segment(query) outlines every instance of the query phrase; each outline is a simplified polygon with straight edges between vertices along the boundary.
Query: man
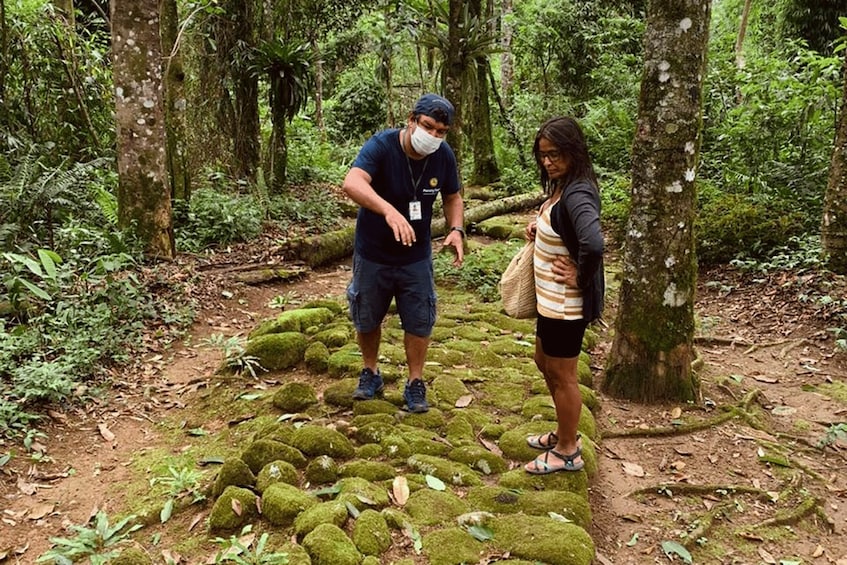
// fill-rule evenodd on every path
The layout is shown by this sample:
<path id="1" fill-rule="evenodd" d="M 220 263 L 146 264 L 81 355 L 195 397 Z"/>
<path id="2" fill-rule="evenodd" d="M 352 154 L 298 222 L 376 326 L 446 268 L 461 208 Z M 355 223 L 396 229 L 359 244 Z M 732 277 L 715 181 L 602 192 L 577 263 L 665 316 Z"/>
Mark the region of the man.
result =
<path id="1" fill-rule="evenodd" d="M 436 314 L 436 297 L 432 265 L 431 226 L 433 204 L 437 195 L 441 194 L 448 230 L 443 245 L 455 247 L 454 265 L 461 266 L 463 259 L 463 203 L 455 155 L 444 139 L 453 120 L 454 108 L 444 97 L 426 93 L 415 104 L 403 129 L 388 129 L 376 134 L 365 143 L 344 180 L 343 187 L 347 195 L 360 206 L 356 225 L 352 279 L 347 290 L 349 306 L 364 364 L 353 398 L 359 400 L 370 399 L 382 394 L 383 381 L 377 365 L 382 323 L 393 297 L 404 331 L 404 345 L 409 375 L 404 392 L 407 409 L 411 412 L 427 412 L 426 386 L 422 379 L 425 359 Z"/>

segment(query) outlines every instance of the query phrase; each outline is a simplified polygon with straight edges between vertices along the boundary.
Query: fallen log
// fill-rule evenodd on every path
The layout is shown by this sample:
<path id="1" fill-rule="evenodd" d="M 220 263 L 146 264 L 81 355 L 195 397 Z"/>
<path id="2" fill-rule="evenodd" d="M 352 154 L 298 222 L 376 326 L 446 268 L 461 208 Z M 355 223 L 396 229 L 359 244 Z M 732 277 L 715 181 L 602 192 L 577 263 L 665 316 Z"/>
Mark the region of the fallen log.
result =
<path id="1" fill-rule="evenodd" d="M 313 268 L 350 256 L 353 251 L 355 226 L 349 226 L 342 229 L 324 234 L 294 239 L 284 246 L 285 260 L 298 260 Z M 546 196 L 539 193 L 532 193 L 513 196 L 487 202 L 465 209 L 465 225 L 469 226 L 491 217 L 524 211 L 539 206 Z M 433 221 L 431 230 L 433 239 L 444 236 L 447 230 L 446 221 L 442 218 Z"/>

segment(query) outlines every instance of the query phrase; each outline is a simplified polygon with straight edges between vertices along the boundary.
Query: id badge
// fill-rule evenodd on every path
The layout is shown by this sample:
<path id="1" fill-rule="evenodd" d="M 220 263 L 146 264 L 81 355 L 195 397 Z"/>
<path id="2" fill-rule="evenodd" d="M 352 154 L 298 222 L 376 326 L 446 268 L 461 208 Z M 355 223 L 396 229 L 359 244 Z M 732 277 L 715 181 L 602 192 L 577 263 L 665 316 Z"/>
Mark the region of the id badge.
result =
<path id="1" fill-rule="evenodd" d="M 409 216 L 411 220 L 422 220 L 421 202 L 416 200 L 409 203 Z"/>

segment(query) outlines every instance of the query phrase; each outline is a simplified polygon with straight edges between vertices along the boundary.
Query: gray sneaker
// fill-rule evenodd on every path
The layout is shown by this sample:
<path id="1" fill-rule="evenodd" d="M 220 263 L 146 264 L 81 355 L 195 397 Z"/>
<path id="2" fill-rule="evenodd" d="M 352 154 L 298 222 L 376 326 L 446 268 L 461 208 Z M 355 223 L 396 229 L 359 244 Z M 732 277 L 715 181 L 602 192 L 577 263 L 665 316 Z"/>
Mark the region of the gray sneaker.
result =
<path id="1" fill-rule="evenodd" d="M 370 400 L 377 396 L 382 396 L 384 384 L 379 370 L 375 373 L 368 368 L 364 368 L 361 372 L 358 385 L 352 395 L 353 400 Z"/>
<path id="2" fill-rule="evenodd" d="M 416 379 L 406 383 L 404 394 L 404 399 L 406 403 L 408 411 L 414 413 L 423 413 L 428 411 L 429 407 L 426 398 L 426 388 L 422 379 Z"/>

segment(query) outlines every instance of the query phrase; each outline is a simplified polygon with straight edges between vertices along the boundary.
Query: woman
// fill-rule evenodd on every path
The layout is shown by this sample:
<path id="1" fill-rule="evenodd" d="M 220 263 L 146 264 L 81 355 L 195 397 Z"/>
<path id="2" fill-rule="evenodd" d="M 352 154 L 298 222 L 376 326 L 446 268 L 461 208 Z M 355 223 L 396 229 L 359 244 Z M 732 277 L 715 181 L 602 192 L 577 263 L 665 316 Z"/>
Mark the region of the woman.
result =
<path id="1" fill-rule="evenodd" d="M 534 260 L 538 314 L 536 334 L 535 363 L 543 375 L 555 405 L 557 420 L 556 430 L 526 438 L 529 445 L 546 451 L 524 467 L 531 474 L 546 474 L 558 471 L 579 471 L 585 465 L 581 455 L 581 444 L 577 430 L 582 403 L 577 376 L 577 363 L 585 330 L 589 323 L 599 318 L 602 311 L 604 294 L 603 253 L 604 244 L 600 224 L 600 203 L 598 185 L 583 133 L 577 122 L 569 117 L 558 117 L 545 122 L 536 135 L 533 151 L 540 170 L 541 183 L 548 197 L 541 207 L 537 219 L 526 227 L 527 238 L 536 240 Z"/>

